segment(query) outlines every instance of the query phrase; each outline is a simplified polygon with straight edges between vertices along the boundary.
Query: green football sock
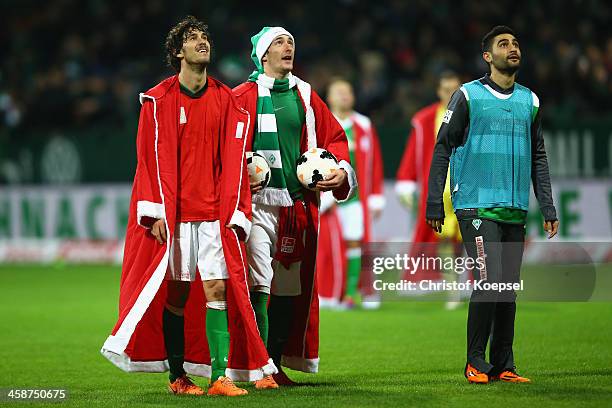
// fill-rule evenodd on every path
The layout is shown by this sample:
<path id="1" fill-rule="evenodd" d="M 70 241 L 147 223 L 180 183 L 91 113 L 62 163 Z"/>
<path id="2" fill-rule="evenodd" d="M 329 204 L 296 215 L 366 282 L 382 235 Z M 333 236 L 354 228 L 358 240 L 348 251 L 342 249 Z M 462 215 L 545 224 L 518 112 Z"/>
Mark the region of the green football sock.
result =
<path id="1" fill-rule="evenodd" d="M 250 292 L 251 303 L 255 313 L 256 319 L 257 324 L 259 332 L 265 346 L 267 346 L 268 336 L 268 312 L 267 307 L 269 296 L 269 294 L 261 292 Z"/>
<path id="2" fill-rule="evenodd" d="M 220 377 L 225 375 L 225 371 L 227 367 L 230 343 L 230 335 L 228 329 L 228 314 L 226 309 L 222 310 L 208 307 L 206 313 L 206 331 L 210 352 L 212 373 L 211 378 L 211 382 L 215 381 Z"/>
<path id="3" fill-rule="evenodd" d="M 176 315 L 164 307 L 162 322 L 163 320 L 163 329 L 164 339 L 169 368 L 169 380 L 172 383 L 178 378 L 186 374 L 183 368 L 184 358 L 184 317 Z"/>
<path id="4" fill-rule="evenodd" d="M 349 248 L 346 252 L 348 260 L 347 273 L 346 295 L 354 299 L 356 297 L 359 281 L 361 269 L 361 248 Z"/>

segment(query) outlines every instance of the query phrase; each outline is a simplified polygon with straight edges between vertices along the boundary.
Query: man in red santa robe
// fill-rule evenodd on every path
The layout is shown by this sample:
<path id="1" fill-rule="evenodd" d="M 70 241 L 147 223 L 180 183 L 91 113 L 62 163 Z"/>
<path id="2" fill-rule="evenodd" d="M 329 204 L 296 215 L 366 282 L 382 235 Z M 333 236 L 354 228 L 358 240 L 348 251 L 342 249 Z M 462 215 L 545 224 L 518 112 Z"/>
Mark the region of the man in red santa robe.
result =
<path id="1" fill-rule="evenodd" d="M 350 164 L 346 137 L 342 129 L 325 104 L 308 83 L 292 74 L 295 46 L 294 37 L 282 27 L 265 27 L 251 38 L 253 49 L 251 56 L 257 68 L 247 81 L 233 90 L 240 104 L 254 119 L 248 128 L 247 149 L 258 152 L 267 160 L 271 170 L 271 179 L 265 188 L 255 187 L 253 191 L 253 228 L 248 241 L 251 293 L 260 331 L 267 342 L 268 352 L 276 365 L 312 373 L 318 371 L 318 302 L 315 275 L 319 201 L 318 192 L 307 190 L 301 185 L 296 173 L 297 160 L 305 150 L 319 147 L 331 152 L 339 161 L 340 168 L 326 180 L 317 183 L 317 191 L 331 191 L 338 200 L 351 198 L 357 183 L 354 172 Z M 295 384 L 281 371 L 272 380 L 281 385 Z"/>
<path id="2" fill-rule="evenodd" d="M 410 256 L 416 258 L 422 256 L 439 256 L 438 247 L 439 242 L 460 242 L 460 235 L 450 198 L 450 190 L 447 184 L 444 194 L 444 200 L 447 216 L 444 222 L 444 235 L 438 234 L 425 222 L 425 214 L 427 194 L 429 171 L 437 135 L 449 101 L 453 93 L 459 89 L 461 81 L 457 74 L 447 71 L 440 76 L 437 91 L 439 102 L 434 103 L 418 111 L 412 118 L 412 129 L 396 178 L 395 190 L 402 204 L 410 210 L 414 207 L 415 195 L 418 195 L 418 213 L 416 217 Z M 407 272 L 403 279 L 415 281 L 426 279 L 439 280 L 441 271 L 420 269 Z M 454 249 L 447 255 L 454 255 Z"/>
<path id="3" fill-rule="evenodd" d="M 356 171 L 359 186 L 357 194 L 352 198 L 337 205 L 336 212 L 339 218 L 346 249 L 345 253 L 334 251 L 330 245 L 334 243 L 333 237 L 319 244 L 319 256 L 326 258 L 327 252 L 331 251 L 331 257 L 346 257 L 346 281 L 344 285 L 343 306 L 350 309 L 354 306 L 359 286 L 362 297 L 362 308 L 378 308 L 380 301 L 372 286 L 372 278 L 371 271 L 362 271 L 361 264 L 362 246 L 371 240 L 371 222 L 379 217 L 385 205 L 385 198 L 383 194 L 383 186 L 384 182 L 382 160 L 378 135 L 370 119 L 354 110 L 355 99 L 351 84 L 343 78 L 334 78 L 328 86 L 327 99 L 332 112 L 343 128 L 347 137 L 351 162 Z M 339 286 L 330 276 L 341 276 L 336 270 L 337 262 L 318 263 L 319 283 L 331 283 L 335 287 Z M 334 233 L 332 224 L 330 229 L 326 228 L 323 232 Z M 326 293 L 333 292 L 326 288 L 319 287 L 321 291 Z M 334 213 L 330 209 L 330 216 Z"/>
<path id="4" fill-rule="evenodd" d="M 168 34 L 165 45 L 168 63 L 178 74 L 167 79 L 140 96 L 142 105 L 137 138 L 138 163 L 132 193 L 119 298 L 119 320 L 101 350 L 102 354 L 124 371 L 170 372 L 169 389 L 176 394 L 203 395 L 204 390 L 192 382 L 187 373 L 212 378 L 207 394 L 234 396 L 247 394 L 246 390 L 238 388 L 232 381 L 254 381 L 276 372 L 258 332 L 248 293 L 245 245 L 244 241 L 250 232 L 251 201 L 244 157 L 246 134 L 250 119 L 249 114 L 238 107 L 229 88 L 207 74 L 211 51 L 210 36 L 206 25 L 190 16 L 177 24 Z"/>
<path id="5" fill-rule="evenodd" d="M 328 192 L 321 194 L 318 242 L 316 272 L 317 286 L 319 298 L 319 305 L 320 309 L 346 310 L 345 304 L 341 302 L 345 297 L 347 270 L 346 245 L 344 240 L 342 226 L 333 195 Z"/>

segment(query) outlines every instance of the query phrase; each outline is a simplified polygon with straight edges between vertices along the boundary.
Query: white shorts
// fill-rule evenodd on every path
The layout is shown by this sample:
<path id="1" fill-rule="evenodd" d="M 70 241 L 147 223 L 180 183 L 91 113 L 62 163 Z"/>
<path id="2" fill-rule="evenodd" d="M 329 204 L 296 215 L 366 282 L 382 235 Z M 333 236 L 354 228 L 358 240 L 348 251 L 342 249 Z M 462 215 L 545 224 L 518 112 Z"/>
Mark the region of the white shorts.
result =
<path id="1" fill-rule="evenodd" d="M 249 286 L 263 292 L 283 296 L 296 296 L 301 294 L 300 272 L 301 262 L 294 263 L 286 270 L 279 262 L 273 259 L 276 250 L 278 227 L 279 207 L 253 203 L 253 220 L 251 230 L 247 244 L 247 255 L 249 266 Z"/>
<path id="2" fill-rule="evenodd" d="M 222 247 L 219 220 L 210 222 L 189 222 L 177 223 L 169 255 L 169 265 L 166 275 L 166 280 L 185 281 L 195 281 L 197 268 L 203 281 L 229 278 Z"/>
<path id="3" fill-rule="evenodd" d="M 364 220 L 363 207 L 361 201 L 355 201 L 347 204 L 337 206 L 340 222 L 342 229 L 343 237 L 345 241 L 361 241 L 364 236 Z"/>

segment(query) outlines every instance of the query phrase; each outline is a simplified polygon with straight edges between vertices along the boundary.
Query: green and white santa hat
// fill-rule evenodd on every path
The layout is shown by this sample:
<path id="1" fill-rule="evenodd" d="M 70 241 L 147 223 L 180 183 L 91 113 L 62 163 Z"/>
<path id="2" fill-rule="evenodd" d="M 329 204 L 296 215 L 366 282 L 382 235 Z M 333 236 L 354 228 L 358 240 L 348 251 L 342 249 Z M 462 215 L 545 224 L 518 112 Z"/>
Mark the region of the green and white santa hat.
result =
<path id="1" fill-rule="evenodd" d="M 275 38 L 281 35 L 286 35 L 290 37 L 295 45 L 295 41 L 293 37 L 287 30 L 282 27 L 270 27 L 266 26 L 258 33 L 251 37 L 251 42 L 253 47 L 251 57 L 256 66 L 258 72 L 263 74 L 263 65 L 261 60 Z"/>

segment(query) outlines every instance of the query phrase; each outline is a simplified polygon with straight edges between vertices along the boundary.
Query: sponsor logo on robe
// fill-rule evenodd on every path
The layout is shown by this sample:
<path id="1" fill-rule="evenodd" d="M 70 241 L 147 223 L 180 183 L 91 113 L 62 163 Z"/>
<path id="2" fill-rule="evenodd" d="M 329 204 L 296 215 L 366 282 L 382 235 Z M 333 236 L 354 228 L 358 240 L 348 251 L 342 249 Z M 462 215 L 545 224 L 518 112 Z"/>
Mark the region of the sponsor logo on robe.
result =
<path id="1" fill-rule="evenodd" d="M 282 237 L 281 246 L 281 252 L 285 253 L 289 253 L 289 254 L 294 252 L 296 241 L 296 239 L 291 237 Z"/>

